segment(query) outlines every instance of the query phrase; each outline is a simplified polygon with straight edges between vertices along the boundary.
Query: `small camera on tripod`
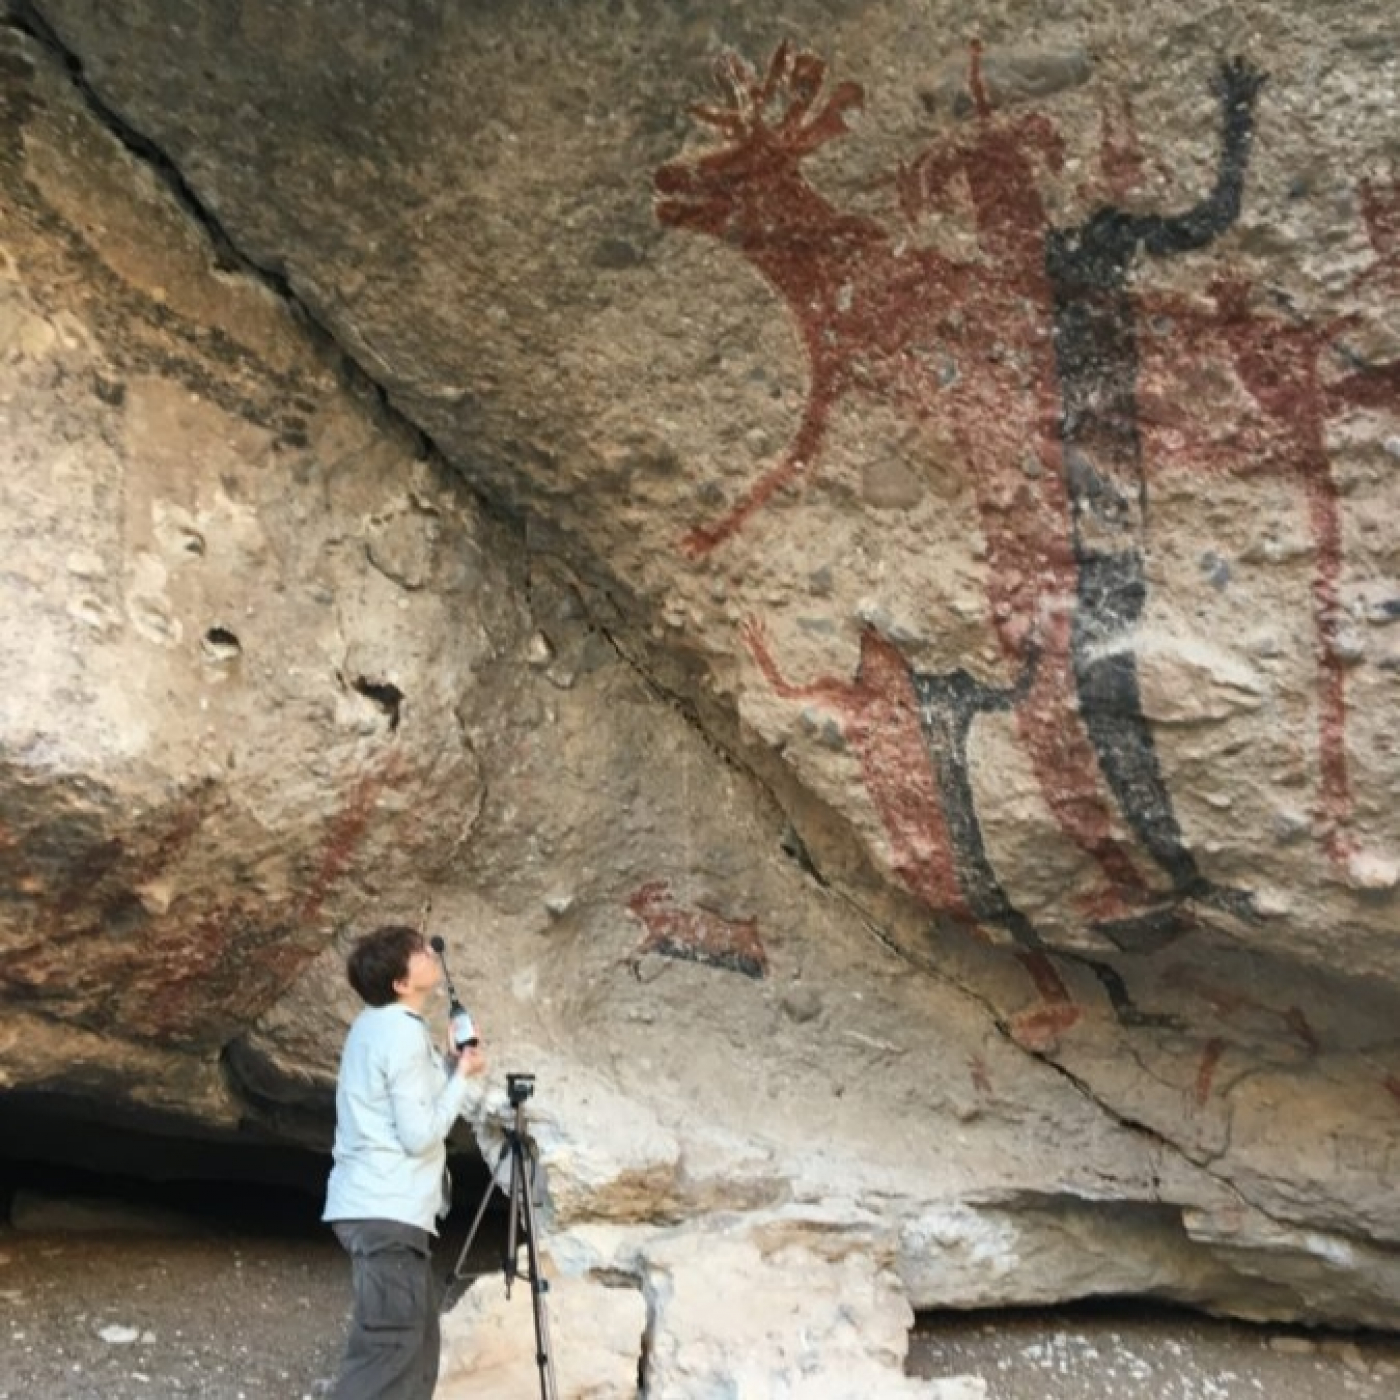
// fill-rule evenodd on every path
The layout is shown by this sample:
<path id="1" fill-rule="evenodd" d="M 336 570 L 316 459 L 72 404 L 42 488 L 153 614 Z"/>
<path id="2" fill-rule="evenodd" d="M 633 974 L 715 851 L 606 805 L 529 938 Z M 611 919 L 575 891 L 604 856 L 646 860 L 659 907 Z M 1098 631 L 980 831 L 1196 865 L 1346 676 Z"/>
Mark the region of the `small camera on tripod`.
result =
<path id="1" fill-rule="evenodd" d="M 531 1097 L 534 1092 L 535 1082 L 535 1077 L 533 1073 L 507 1073 L 507 1086 L 508 1098 L 511 1105 L 518 1107 Z"/>

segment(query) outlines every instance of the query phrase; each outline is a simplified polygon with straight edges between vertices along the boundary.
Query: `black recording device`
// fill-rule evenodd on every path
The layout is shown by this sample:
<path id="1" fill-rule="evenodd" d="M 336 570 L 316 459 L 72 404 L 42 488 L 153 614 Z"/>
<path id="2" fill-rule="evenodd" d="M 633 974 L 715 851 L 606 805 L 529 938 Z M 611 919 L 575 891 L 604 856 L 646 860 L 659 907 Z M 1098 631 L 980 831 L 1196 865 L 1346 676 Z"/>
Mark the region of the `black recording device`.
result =
<path id="1" fill-rule="evenodd" d="M 518 1107 L 531 1097 L 534 1091 L 534 1083 L 535 1077 L 533 1073 L 507 1073 L 507 1080 L 508 1099 L 511 1105 Z"/>
<path id="2" fill-rule="evenodd" d="M 430 946 L 442 964 L 449 1001 L 449 1025 L 453 1043 L 458 1051 L 480 1044 L 472 1018 L 456 994 L 446 960 L 444 940 L 438 936 L 430 938 Z"/>

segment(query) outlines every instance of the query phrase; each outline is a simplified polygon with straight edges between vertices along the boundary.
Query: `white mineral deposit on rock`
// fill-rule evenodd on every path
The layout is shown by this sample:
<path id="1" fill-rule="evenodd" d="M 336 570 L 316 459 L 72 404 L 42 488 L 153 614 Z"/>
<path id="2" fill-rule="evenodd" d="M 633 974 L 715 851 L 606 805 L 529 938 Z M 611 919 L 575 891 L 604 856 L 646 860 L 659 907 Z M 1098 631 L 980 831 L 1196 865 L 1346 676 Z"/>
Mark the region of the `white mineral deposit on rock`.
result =
<path id="1" fill-rule="evenodd" d="M 1393 890 L 1400 882 L 1400 861 L 1384 857 L 1374 852 L 1357 851 L 1348 858 L 1347 867 L 1351 883 L 1358 889 L 1373 891 Z"/>

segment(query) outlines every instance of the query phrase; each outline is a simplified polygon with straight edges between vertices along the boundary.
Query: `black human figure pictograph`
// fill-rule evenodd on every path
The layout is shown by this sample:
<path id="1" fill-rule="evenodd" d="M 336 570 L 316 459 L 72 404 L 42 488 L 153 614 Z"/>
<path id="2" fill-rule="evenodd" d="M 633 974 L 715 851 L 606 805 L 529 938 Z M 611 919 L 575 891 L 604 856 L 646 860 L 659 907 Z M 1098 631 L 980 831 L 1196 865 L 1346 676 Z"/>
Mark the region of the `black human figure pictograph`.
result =
<path id="1" fill-rule="evenodd" d="M 1192 208 L 1178 215 L 1139 214 L 1104 205 L 1078 226 L 1047 231 L 1044 261 L 1053 296 L 1054 349 L 1061 399 L 1061 436 L 1077 568 L 1077 598 L 1072 630 L 1072 652 L 1082 713 L 1107 782 L 1138 838 L 1170 878 L 1175 895 L 1200 899 L 1249 917 L 1253 911 L 1247 896 L 1210 885 L 1182 833 L 1143 708 L 1132 633 L 1142 614 L 1146 597 L 1143 539 L 1146 501 L 1136 396 L 1138 362 L 1133 295 L 1127 283 L 1139 256 L 1169 257 L 1205 247 L 1238 218 L 1253 133 L 1255 101 L 1266 76 L 1244 61 L 1238 58 L 1222 64 L 1214 86 L 1221 105 L 1221 146 L 1214 188 Z"/>

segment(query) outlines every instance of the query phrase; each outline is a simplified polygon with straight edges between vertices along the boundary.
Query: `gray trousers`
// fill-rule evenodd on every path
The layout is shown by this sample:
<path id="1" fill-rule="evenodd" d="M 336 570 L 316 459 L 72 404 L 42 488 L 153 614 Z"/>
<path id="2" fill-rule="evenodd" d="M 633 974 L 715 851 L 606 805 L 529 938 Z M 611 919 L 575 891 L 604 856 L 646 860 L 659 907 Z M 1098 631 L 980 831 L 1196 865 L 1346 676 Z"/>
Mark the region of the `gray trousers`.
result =
<path id="1" fill-rule="evenodd" d="M 345 1351 L 331 1400 L 431 1400 L 440 1362 L 439 1293 L 431 1268 L 431 1235 L 425 1230 L 399 1222 L 372 1219 L 334 1222 L 333 1229 L 352 1260 L 353 1310 Z"/>

